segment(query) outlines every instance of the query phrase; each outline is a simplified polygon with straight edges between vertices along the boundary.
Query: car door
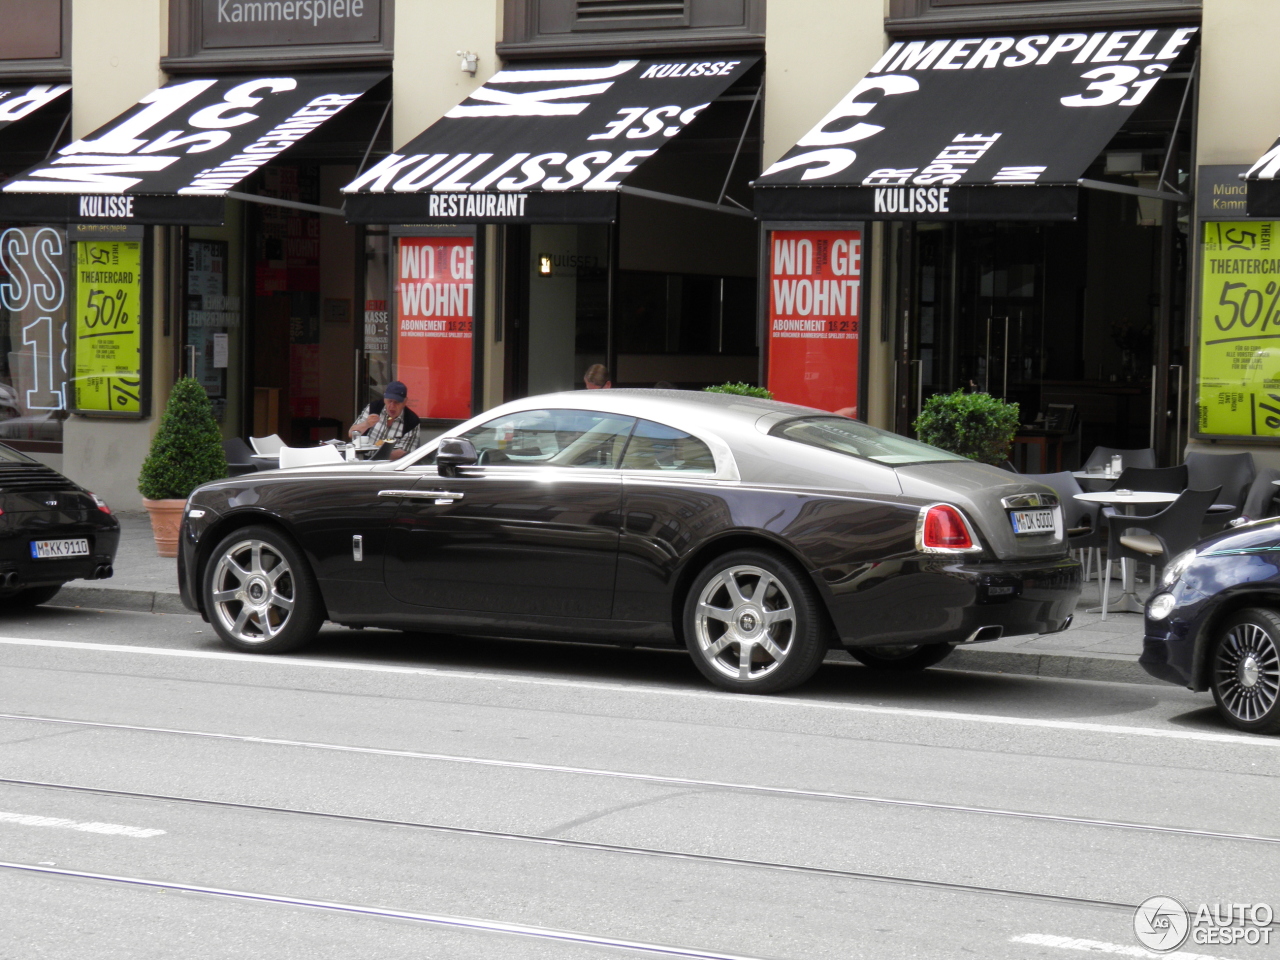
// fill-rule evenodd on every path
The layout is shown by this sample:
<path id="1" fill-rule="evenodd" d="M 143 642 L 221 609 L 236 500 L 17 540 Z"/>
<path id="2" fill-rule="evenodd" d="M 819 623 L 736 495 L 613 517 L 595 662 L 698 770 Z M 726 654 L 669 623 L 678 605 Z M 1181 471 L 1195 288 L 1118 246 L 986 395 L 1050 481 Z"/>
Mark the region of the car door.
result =
<path id="1" fill-rule="evenodd" d="M 611 613 L 620 524 L 621 478 L 618 468 L 634 418 L 576 410 L 542 410 L 506 415 L 463 434 L 476 446 L 481 462 L 444 478 L 430 462 L 405 470 L 402 483 L 382 494 L 399 500 L 384 571 L 388 592 L 401 601 L 430 608 L 488 614 L 607 619 Z"/>

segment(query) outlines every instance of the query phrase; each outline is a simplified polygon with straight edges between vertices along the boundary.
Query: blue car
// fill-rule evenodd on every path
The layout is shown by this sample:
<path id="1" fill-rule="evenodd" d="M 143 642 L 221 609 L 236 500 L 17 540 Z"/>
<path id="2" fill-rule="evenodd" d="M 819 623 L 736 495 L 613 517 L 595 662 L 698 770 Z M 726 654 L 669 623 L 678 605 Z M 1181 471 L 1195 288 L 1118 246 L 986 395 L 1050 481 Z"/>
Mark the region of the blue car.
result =
<path id="1" fill-rule="evenodd" d="M 1151 676 L 1198 691 L 1211 690 L 1221 715 L 1233 728 L 1256 733 L 1280 733 L 1280 517 L 1241 525 L 1204 540 L 1177 557 L 1164 569 L 1159 586 L 1147 603 L 1142 666 Z"/>

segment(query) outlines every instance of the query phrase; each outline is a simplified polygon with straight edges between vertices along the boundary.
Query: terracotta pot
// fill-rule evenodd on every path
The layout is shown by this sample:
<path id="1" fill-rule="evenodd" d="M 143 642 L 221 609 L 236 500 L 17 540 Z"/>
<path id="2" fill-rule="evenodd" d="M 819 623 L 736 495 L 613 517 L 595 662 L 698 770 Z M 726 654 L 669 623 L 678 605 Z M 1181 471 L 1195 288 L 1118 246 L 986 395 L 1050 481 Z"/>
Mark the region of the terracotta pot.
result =
<path id="1" fill-rule="evenodd" d="M 178 553 L 178 541 L 181 523 L 186 503 L 186 499 L 173 499 L 151 500 L 143 498 L 143 503 L 150 515 L 157 550 L 159 557 L 176 557 Z"/>

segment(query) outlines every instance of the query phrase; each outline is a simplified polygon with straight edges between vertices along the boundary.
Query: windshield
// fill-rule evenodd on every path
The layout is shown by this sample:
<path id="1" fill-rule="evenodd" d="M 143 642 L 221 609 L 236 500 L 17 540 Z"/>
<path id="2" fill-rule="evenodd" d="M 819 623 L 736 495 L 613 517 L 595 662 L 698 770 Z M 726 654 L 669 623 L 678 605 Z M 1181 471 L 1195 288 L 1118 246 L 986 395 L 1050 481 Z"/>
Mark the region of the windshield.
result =
<path id="1" fill-rule="evenodd" d="M 853 457 L 892 466 L 932 462 L 965 461 L 967 458 L 843 417 L 832 416 L 798 418 L 778 424 L 770 431 L 772 435 Z"/>

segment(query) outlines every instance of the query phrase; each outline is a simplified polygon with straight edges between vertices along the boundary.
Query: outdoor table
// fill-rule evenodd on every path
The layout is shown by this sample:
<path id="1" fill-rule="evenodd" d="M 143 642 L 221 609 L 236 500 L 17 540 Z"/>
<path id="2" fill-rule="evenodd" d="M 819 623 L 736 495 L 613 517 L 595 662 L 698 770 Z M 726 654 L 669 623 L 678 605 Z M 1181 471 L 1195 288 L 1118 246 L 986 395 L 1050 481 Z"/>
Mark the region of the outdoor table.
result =
<path id="1" fill-rule="evenodd" d="M 1119 506 L 1125 516 L 1136 516 L 1131 508 L 1140 504 L 1166 504 L 1176 500 L 1179 494 L 1149 491 L 1132 491 L 1123 493 L 1111 491 L 1074 494 L 1075 498 L 1087 502 Z M 1104 618 L 1107 612 L 1124 612 L 1143 613 L 1144 605 L 1138 598 L 1135 591 L 1136 561 L 1134 564 L 1122 563 L 1124 571 L 1122 594 L 1109 605 L 1108 611 L 1100 607 L 1087 612 L 1101 611 Z"/>

